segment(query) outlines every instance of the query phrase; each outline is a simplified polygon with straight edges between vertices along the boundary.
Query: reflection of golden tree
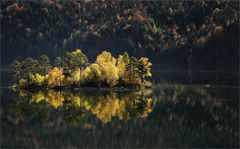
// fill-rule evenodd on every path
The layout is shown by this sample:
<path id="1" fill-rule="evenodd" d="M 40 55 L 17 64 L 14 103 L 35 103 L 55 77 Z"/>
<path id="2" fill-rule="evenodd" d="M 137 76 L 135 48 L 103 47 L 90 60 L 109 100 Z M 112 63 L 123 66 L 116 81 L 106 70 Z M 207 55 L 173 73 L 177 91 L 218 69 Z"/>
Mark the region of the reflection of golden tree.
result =
<path id="1" fill-rule="evenodd" d="M 61 93 L 62 92 L 58 92 L 51 90 L 49 91 L 46 93 L 45 93 L 41 91 L 36 92 L 31 94 L 31 98 L 30 96 L 32 102 L 37 103 L 44 101 L 45 101 L 51 105 L 55 108 L 57 108 L 63 105 L 64 98 L 63 97 Z"/>
<path id="2" fill-rule="evenodd" d="M 88 98 L 82 98 L 87 100 L 84 100 L 84 106 L 86 106 L 86 109 L 90 110 L 96 117 L 104 123 L 110 122 L 113 117 L 117 117 L 120 120 L 126 120 L 134 116 L 144 118 L 146 118 L 151 111 L 151 104 L 152 100 L 149 96 L 146 100 L 141 96 L 143 96 L 141 92 L 134 92 L 121 97 L 121 98 L 116 95 L 118 94 L 112 93 L 111 93 L 105 96 L 99 96 L 97 100 L 93 98 L 90 98 L 93 100 L 86 99 Z"/>
<path id="3" fill-rule="evenodd" d="M 102 94 L 98 95 L 84 94 L 75 94 L 69 91 L 58 91 L 50 90 L 46 92 L 40 91 L 31 93 L 30 98 L 31 104 L 38 104 L 42 102 L 45 102 L 52 106 L 55 109 L 64 107 L 70 110 L 73 109 L 84 109 L 88 111 L 94 115 L 103 123 L 107 123 L 111 121 L 113 117 L 117 117 L 120 120 L 127 120 L 132 117 L 146 118 L 151 111 L 151 103 L 152 101 L 150 97 L 145 99 L 145 95 L 150 93 L 144 93 L 140 91 L 138 92 L 134 92 L 120 96 L 116 93 L 111 92 L 103 95 Z M 26 96 L 28 94 L 20 94 L 20 96 Z M 75 111 L 71 111 L 71 113 L 73 112 Z"/>
<path id="4" fill-rule="evenodd" d="M 62 97 L 61 92 L 50 91 L 48 95 L 48 102 L 55 108 L 57 108 L 63 105 L 64 98 Z"/>
<path id="5" fill-rule="evenodd" d="M 118 116 L 120 110 L 118 109 L 122 109 L 125 107 L 121 107 L 121 102 L 118 98 L 116 94 L 112 93 L 109 94 L 105 96 L 101 96 L 101 95 L 94 98 L 92 96 L 92 98 L 88 96 L 83 96 L 83 105 L 87 111 L 88 110 L 91 111 L 92 115 L 93 114 L 100 120 L 104 123 L 111 121 L 112 117 L 117 116 Z"/>

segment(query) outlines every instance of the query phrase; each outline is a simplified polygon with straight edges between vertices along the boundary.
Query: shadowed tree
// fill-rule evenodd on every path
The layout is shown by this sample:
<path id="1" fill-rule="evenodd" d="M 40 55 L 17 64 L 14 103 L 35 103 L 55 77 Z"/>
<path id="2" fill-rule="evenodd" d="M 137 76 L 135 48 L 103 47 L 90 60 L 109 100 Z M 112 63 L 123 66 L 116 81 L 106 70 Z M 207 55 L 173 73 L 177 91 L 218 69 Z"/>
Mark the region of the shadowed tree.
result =
<path id="1" fill-rule="evenodd" d="M 144 87 L 144 78 L 147 77 L 151 77 L 150 66 L 153 65 L 149 62 L 148 58 L 145 58 L 143 57 L 139 59 L 138 62 L 138 66 L 137 64 L 138 68 L 138 72 L 140 76 L 141 80 L 142 87 Z"/>
<path id="2" fill-rule="evenodd" d="M 128 65 L 126 67 L 126 79 L 124 80 L 126 84 L 138 85 L 140 84 L 140 80 L 139 75 L 140 77 L 138 66 L 138 62 L 137 58 L 132 56 L 130 59 L 130 61 Z"/>
<path id="3" fill-rule="evenodd" d="M 12 62 L 10 66 L 11 70 L 12 71 L 14 80 L 17 82 L 22 78 L 23 78 L 22 74 L 23 76 L 22 71 L 22 62 L 16 60 Z"/>
<path id="4" fill-rule="evenodd" d="M 44 84 L 45 82 L 45 76 L 51 69 L 50 60 L 49 62 L 49 57 L 46 55 L 41 55 L 39 59 L 39 64 L 38 62 L 39 67 L 38 65 L 39 69 L 38 67 L 39 73 L 39 74 L 44 76 Z"/>
<path id="5" fill-rule="evenodd" d="M 62 58 L 60 57 L 56 57 L 54 61 L 54 65 L 53 63 L 54 67 L 61 67 L 62 65 Z"/>
<path id="6" fill-rule="evenodd" d="M 31 77 L 29 77 L 33 74 L 36 74 L 38 71 L 38 60 L 31 58 L 27 58 L 23 60 L 22 63 L 21 71 L 23 75 L 23 79 L 27 79 L 28 85 L 32 84 L 31 83 Z"/>
<path id="7" fill-rule="evenodd" d="M 71 52 L 67 52 L 66 55 L 65 55 L 63 60 L 64 72 L 65 75 L 68 76 L 79 68 L 80 68 L 80 77 L 81 79 L 83 69 L 88 65 L 88 60 L 87 56 L 83 53 L 82 53 L 80 49 L 76 49 L 78 50 Z M 79 87 L 81 82 L 82 81 L 79 81 Z"/>

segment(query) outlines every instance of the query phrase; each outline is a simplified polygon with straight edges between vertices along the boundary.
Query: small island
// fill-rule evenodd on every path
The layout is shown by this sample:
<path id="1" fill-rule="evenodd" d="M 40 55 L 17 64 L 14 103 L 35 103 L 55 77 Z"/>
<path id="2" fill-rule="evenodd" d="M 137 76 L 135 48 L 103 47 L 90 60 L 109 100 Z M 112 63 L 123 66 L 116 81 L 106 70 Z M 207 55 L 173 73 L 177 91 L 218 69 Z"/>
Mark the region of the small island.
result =
<path id="1" fill-rule="evenodd" d="M 64 56 L 60 57 L 56 57 L 52 63 L 47 55 L 42 55 L 37 59 L 31 58 L 27 58 L 20 61 L 16 60 L 11 64 L 11 68 L 15 84 L 12 86 L 17 89 L 26 89 L 30 90 L 39 89 L 67 89 L 65 88 L 74 89 L 115 89 L 119 90 L 123 89 L 143 89 L 147 87 L 151 87 L 151 82 L 144 80 L 148 77 L 151 77 L 150 67 L 152 65 L 148 58 L 142 57 L 138 59 L 134 56 L 130 57 L 126 52 L 122 55 L 120 55 L 116 59 L 110 52 L 104 51 L 99 55 L 98 55 L 94 63 L 89 63 L 87 56 L 79 49 L 75 49 L 77 50 L 71 52 L 67 52 Z"/>

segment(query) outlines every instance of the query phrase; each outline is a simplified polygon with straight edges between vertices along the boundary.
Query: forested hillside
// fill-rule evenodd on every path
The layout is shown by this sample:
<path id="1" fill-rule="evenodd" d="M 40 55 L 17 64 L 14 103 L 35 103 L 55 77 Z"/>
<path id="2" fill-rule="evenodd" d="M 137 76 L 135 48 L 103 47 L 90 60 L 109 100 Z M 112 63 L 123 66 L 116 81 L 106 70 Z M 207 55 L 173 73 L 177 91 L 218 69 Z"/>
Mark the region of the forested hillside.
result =
<path id="1" fill-rule="evenodd" d="M 1 9 L 0 13 L 1 23 L 1 58 L 2 66 L 6 67 L 15 59 L 22 59 L 30 56 L 37 57 L 42 54 L 46 54 L 52 57 L 61 56 L 67 51 L 71 51 L 80 48 L 93 61 L 96 56 L 102 52 L 101 50 L 108 50 L 115 56 L 126 51 L 130 54 L 138 57 L 143 56 L 149 57 L 153 64 L 170 65 L 174 66 L 181 65 L 193 65 L 197 68 L 204 69 L 229 69 L 234 70 L 238 69 L 239 55 L 239 1 L 233 1 L 220 0 L 212 1 L 110 1 L 94 1 L 90 0 L 80 1 L 60 1 L 56 0 L 30 1 L 19 1 L 1 1 Z"/>

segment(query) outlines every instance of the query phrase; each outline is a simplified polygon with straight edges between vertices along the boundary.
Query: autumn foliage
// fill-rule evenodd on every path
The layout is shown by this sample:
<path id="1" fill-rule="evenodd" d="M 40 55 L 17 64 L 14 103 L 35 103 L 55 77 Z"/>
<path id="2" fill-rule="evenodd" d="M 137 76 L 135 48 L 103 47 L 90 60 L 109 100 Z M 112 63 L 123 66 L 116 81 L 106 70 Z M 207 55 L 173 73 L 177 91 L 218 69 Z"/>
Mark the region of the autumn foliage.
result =
<path id="1" fill-rule="evenodd" d="M 94 63 L 90 64 L 86 55 L 79 49 L 72 52 L 68 52 L 62 57 L 58 57 L 54 60 L 53 67 L 51 65 L 49 59 L 46 55 L 42 56 L 38 59 L 28 58 L 22 61 L 14 61 L 11 66 L 13 74 L 13 76 L 16 81 L 19 88 L 30 88 L 41 87 L 50 88 L 73 87 L 111 87 L 115 86 L 120 87 L 142 87 L 149 86 L 149 82 L 144 79 L 151 76 L 150 68 L 152 64 L 149 62 L 148 58 L 143 57 L 139 59 L 133 57 L 129 58 L 129 56 L 126 52 L 122 55 L 120 55 L 116 59 L 110 52 L 104 51 L 99 55 L 98 55 Z"/>

